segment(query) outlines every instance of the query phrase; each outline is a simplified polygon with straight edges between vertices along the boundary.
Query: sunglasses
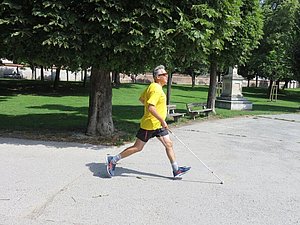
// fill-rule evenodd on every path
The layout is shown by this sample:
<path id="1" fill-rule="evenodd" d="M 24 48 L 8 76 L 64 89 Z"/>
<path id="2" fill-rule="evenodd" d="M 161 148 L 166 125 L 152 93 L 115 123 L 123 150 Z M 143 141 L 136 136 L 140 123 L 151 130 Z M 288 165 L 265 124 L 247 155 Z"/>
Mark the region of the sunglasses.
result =
<path id="1" fill-rule="evenodd" d="M 166 73 L 162 73 L 164 74 L 160 74 L 157 76 L 168 76 L 168 74 Z"/>

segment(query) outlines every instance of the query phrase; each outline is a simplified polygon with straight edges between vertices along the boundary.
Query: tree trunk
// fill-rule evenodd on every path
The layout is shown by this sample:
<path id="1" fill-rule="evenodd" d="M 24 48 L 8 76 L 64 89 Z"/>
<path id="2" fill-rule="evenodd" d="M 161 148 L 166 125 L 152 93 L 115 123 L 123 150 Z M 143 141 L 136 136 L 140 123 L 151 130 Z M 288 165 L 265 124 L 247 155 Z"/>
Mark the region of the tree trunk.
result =
<path id="1" fill-rule="evenodd" d="M 132 83 L 136 83 L 136 74 L 130 74 L 131 80 L 132 78 Z"/>
<path id="2" fill-rule="evenodd" d="M 285 80 L 285 82 L 282 88 L 282 90 L 286 90 L 284 89 L 288 87 L 289 80 Z"/>
<path id="3" fill-rule="evenodd" d="M 51 65 L 51 82 L 53 79 L 53 69 Z"/>
<path id="4" fill-rule="evenodd" d="M 195 81 L 196 77 L 194 72 L 192 71 L 191 75 L 192 79 L 192 88 L 196 87 L 195 86 Z"/>
<path id="5" fill-rule="evenodd" d="M 167 105 L 171 104 L 170 103 L 171 93 L 172 77 L 174 72 L 170 72 L 172 73 L 168 76 L 167 91 Z"/>
<path id="6" fill-rule="evenodd" d="M 41 72 L 40 73 L 41 77 L 41 81 L 44 81 L 44 67 L 42 65 L 40 68 Z"/>
<path id="7" fill-rule="evenodd" d="M 207 108 L 211 108 L 213 111 L 214 114 L 215 112 L 215 107 L 216 91 L 217 73 L 217 62 L 213 61 L 211 61 L 210 66 L 210 83 L 208 92 L 207 107 Z"/>
<path id="8" fill-rule="evenodd" d="M 217 82 L 221 82 L 221 71 L 219 69 L 217 72 Z"/>
<path id="9" fill-rule="evenodd" d="M 121 82 L 120 81 L 120 73 L 116 71 L 113 71 L 112 73 L 112 77 L 113 83 L 115 87 L 120 87 Z"/>
<path id="10" fill-rule="evenodd" d="M 66 70 L 67 80 L 68 82 L 69 80 L 69 70 Z"/>
<path id="11" fill-rule="evenodd" d="M 273 80 L 270 80 L 270 82 L 267 92 L 267 98 L 270 98 L 272 86 L 273 86 Z"/>
<path id="12" fill-rule="evenodd" d="M 83 87 L 86 87 L 87 73 L 87 69 L 85 69 L 84 72 L 84 78 L 83 83 Z"/>
<path id="13" fill-rule="evenodd" d="M 258 75 L 256 75 L 255 87 L 258 87 Z"/>
<path id="14" fill-rule="evenodd" d="M 111 83 L 110 72 L 101 70 L 102 69 L 92 67 L 91 74 L 91 87 L 89 101 L 89 107 L 88 122 L 86 134 L 94 136 L 98 135 L 101 136 L 111 136 L 114 131 L 114 127 L 112 117 L 112 88 Z"/>
<path id="15" fill-rule="evenodd" d="M 54 90 L 57 90 L 60 78 L 60 74 L 61 66 L 58 66 L 56 69 L 55 75 L 54 86 L 53 85 Z"/>
<path id="16" fill-rule="evenodd" d="M 31 65 L 30 67 L 32 71 L 32 80 L 34 80 L 36 76 L 35 75 L 35 69 L 34 65 Z"/>

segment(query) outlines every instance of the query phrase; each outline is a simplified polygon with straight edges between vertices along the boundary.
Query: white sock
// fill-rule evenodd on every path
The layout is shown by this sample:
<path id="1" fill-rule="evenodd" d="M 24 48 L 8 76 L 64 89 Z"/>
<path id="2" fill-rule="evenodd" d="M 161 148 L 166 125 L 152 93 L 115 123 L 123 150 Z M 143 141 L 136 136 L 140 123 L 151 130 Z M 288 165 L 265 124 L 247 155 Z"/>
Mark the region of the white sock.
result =
<path id="1" fill-rule="evenodd" d="M 121 158 L 121 155 L 119 154 L 114 156 L 113 155 L 112 161 L 115 165 Z"/>
<path id="2" fill-rule="evenodd" d="M 177 171 L 179 167 L 176 161 L 172 163 L 171 163 L 173 171 Z"/>

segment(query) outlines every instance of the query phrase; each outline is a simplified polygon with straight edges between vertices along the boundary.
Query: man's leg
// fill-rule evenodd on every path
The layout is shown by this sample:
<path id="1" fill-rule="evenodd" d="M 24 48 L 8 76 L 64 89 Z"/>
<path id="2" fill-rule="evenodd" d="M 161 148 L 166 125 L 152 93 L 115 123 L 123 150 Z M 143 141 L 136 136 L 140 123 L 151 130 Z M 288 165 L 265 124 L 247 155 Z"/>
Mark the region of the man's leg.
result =
<path id="1" fill-rule="evenodd" d="M 131 146 L 127 148 L 123 151 L 120 153 L 121 159 L 122 159 L 129 156 L 142 150 L 144 146 L 147 143 L 137 138 L 134 144 L 134 145 Z"/>
<path id="2" fill-rule="evenodd" d="M 107 170 L 110 175 L 110 176 L 114 176 L 114 172 L 115 170 L 116 164 L 119 160 L 129 156 L 142 150 L 144 146 L 147 143 L 137 138 L 134 144 L 134 145 L 131 146 L 127 148 L 117 155 L 113 156 L 107 156 L 107 160 L 106 158 L 107 164 Z"/>
<path id="3" fill-rule="evenodd" d="M 179 168 L 178 163 L 176 161 L 175 153 L 173 149 L 173 144 L 169 136 L 170 135 L 163 135 L 165 136 L 161 136 L 157 137 L 161 142 L 164 146 L 168 157 L 172 167 L 173 171 L 177 171 Z"/>
<path id="4" fill-rule="evenodd" d="M 179 167 L 176 161 L 175 153 L 173 149 L 173 144 L 169 136 L 170 135 L 163 135 L 165 136 L 161 136 L 157 137 L 162 143 L 165 147 L 167 155 L 170 161 L 173 171 L 173 175 L 175 179 L 181 178 L 181 176 L 190 170 L 190 167 Z"/>
<path id="5" fill-rule="evenodd" d="M 161 142 L 164 146 L 166 150 L 167 155 L 171 163 L 177 162 L 176 161 L 175 153 L 173 149 L 173 144 L 169 136 L 170 135 L 167 135 L 163 136 L 157 137 Z"/>

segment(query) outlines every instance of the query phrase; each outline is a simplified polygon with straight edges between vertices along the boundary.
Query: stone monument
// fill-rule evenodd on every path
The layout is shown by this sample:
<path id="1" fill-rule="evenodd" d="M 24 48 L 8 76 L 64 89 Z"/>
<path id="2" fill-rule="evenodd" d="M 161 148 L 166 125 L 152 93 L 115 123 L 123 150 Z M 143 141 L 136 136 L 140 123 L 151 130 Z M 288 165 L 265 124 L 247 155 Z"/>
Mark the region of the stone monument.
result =
<path id="1" fill-rule="evenodd" d="M 251 110 L 252 108 L 252 102 L 249 101 L 243 97 L 242 92 L 242 87 L 243 77 L 237 74 L 237 66 L 233 67 L 235 68 L 229 67 L 229 73 L 223 77 L 222 88 L 222 93 L 220 97 L 217 97 L 216 102 L 215 104 L 217 108 L 223 108 L 233 110 Z"/>

